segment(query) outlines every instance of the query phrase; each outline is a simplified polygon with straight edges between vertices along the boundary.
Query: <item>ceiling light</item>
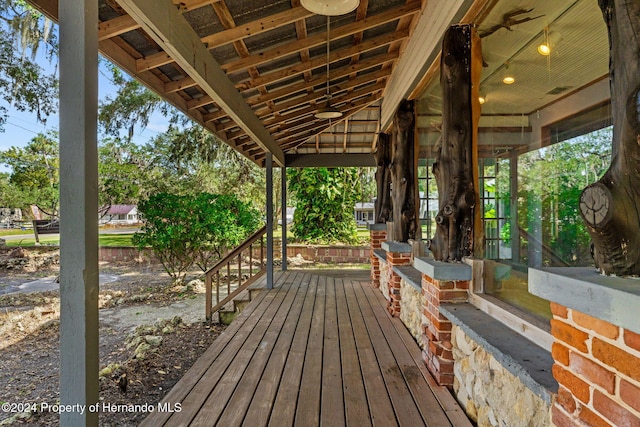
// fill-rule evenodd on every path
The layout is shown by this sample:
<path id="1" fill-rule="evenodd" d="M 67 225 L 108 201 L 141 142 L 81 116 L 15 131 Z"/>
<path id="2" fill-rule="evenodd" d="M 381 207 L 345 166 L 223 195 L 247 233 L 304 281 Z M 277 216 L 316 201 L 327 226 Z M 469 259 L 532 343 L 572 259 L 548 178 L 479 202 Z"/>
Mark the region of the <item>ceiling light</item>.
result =
<path id="1" fill-rule="evenodd" d="M 515 81 L 515 77 L 513 76 L 513 72 L 512 68 L 510 71 L 510 67 L 508 63 L 506 63 L 505 66 L 504 70 L 503 79 L 502 80 L 504 84 L 509 85 L 513 84 Z"/>
<path id="2" fill-rule="evenodd" d="M 305 9 L 316 14 L 331 16 L 343 15 L 355 10 L 358 6 L 361 0 L 301 0 L 301 4 Z"/>
<path id="3" fill-rule="evenodd" d="M 339 118 L 343 115 L 341 111 L 331 106 L 330 99 L 331 101 L 330 84 L 330 17 L 331 16 L 327 15 L 327 33 L 326 56 L 326 92 L 325 96 L 327 101 L 325 106 L 319 109 L 314 115 L 315 118 L 320 119 L 334 119 Z"/>
<path id="4" fill-rule="evenodd" d="M 538 53 L 544 56 L 548 56 L 556 45 L 562 38 L 560 33 L 553 31 L 548 33 L 548 29 L 545 29 L 542 44 L 538 45 L 537 49 Z"/>
<path id="5" fill-rule="evenodd" d="M 481 105 L 485 103 L 486 101 L 486 96 L 485 96 L 482 94 L 481 93 L 478 97 L 478 101 Z"/>
<path id="6" fill-rule="evenodd" d="M 334 119 L 342 117 L 342 112 L 339 110 L 333 107 L 328 103 L 324 107 L 320 108 L 315 114 L 314 116 L 319 119 Z"/>

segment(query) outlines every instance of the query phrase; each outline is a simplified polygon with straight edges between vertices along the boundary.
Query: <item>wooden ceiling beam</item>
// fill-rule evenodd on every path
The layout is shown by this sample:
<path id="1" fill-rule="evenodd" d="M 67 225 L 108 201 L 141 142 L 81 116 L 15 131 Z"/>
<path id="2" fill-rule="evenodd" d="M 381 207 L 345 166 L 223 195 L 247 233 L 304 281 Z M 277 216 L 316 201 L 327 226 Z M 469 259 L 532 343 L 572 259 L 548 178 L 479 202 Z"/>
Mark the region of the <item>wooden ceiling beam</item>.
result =
<path id="1" fill-rule="evenodd" d="M 273 90 L 264 95 L 256 95 L 246 99 L 249 105 L 256 106 L 264 103 L 269 100 L 273 100 L 293 95 L 304 90 L 327 83 L 327 76 L 323 75 L 312 80 L 304 81 Z M 331 77 L 336 80 L 354 73 L 360 73 L 374 67 L 382 65 L 377 62 L 361 62 L 355 66 L 347 68 L 343 67 L 337 68 L 331 72 Z M 391 74 L 391 70 L 385 70 L 380 73 L 380 70 L 373 73 L 379 73 L 380 79 Z"/>
<path id="2" fill-rule="evenodd" d="M 338 106 L 343 103 L 348 102 L 353 99 L 371 94 L 385 89 L 385 83 L 379 83 L 374 85 L 370 85 L 353 91 L 349 93 L 333 98 L 332 99 L 332 106 L 340 109 Z M 301 117 L 305 115 L 309 115 L 317 111 L 317 107 L 312 106 L 283 115 L 264 120 L 263 119 L 264 126 L 270 126 L 276 124 L 285 122 L 294 118 Z"/>
<path id="3" fill-rule="evenodd" d="M 326 65 L 326 58 L 322 57 L 283 69 L 261 75 L 260 77 L 236 84 L 238 90 L 245 91 L 274 83 L 297 75 L 301 75 L 312 70 Z M 378 48 L 408 37 L 408 31 L 401 31 L 379 36 L 355 46 L 341 49 L 330 55 L 330 61 L 334 62 Z M 367 69 L 398 58 L 398 53 L 394 52 L 385 56 L 377 56 L 366 60 L 354 65 L 348 71 L 343 67 L 332 71 L 331 78 L 337 79 Z M 290 93 L 289 86 L 264 94 L 260 94 L 246 100 L 249 104 L 254 105 L 273 100 Z M 171 93 L 198 85 L 189 76 L 176 81 L 168 82 L 165 86 L 166 93 Z M 326 82 L 326 76 L 315 78 L 313 84 L 315 85 Z M 302 88 L 293 90 L 303 90 L 308 87 L 305 82 L 301 82 Z M 379 58 L 378 62 L 372 58 Z"/>
<path id="4" fill-rule="evenodd" d="M 336 79 L 344 77 L 356 72 L 360 72 L 367 69 L 378 66 L 390 61 L 397 59 L 398 55 L 396 51 L 395 53 L 386 53 L 373 57 L 354 65 L 349 65 L 340 68 L 333 71 L 331 76 Z M 213 99 L 207 95 L 187 101 L 188 109 L 199 108 L 213 103 Z M 206 122 L 219 119 L 227 115 L 222 111 L 204 115 Z M 381 78 L 390 73 L 390 70 L 385 70 L 383 73 L 377 74 L 377 79 Z M 309 100 L 313 97 L 318 98 L 317 94 L 309 96 Z M 321 81 L 326 83 L 326 76 L 323 76 Z M 289 88 L 287 85 L 281 92 L 286 93 L 284 89 Z M 345 87 L 340 84 L 333 86 L 341 87 Z M 315 81 L 309 84 L 316 85 Z M 369 75 L 366 74 L 362 77 L 364 78 Z M 281 111 L 279 109 L 273 111 Z M 255 105 L 259 105 L 257 102 Z"/>
<path id="5" fill-rule="evenodd" d="M 293 76 L 301 74 L 310 67 L 314 68 L 324 65 L 321 63 L 318 64 L 311 61 L 306 64 L 299 64 L 282 70 L 278 70 L 267 74 L 263 74 L 258 79 L 254 79 L 250 81 L 236 84 L 236 87 L 243 91 L 253 88 L 257 86 L 275 83 L 289 78 Z M 342 67 L 334 72 L 331 77 L 335 79 L 346 76 L 358 70 L 365 69 L 381 65 L 387 62 L 394 61 L 399 57 L 398 52 L 388 53 L 380 54 L 354 65 L 349 64 L 347 67 Z"/>
<path id="6" fill-rule="evenodd" d="M 265 117 L 271 114 L 280 114 L 290 109 L 298 107 L 326 97 L 325 87 L 303 97 L 294 98 L 288 101 L 277 104 L 272 108 L 265 108 L 255 111 L 257 116 L 261 118 Z M 389 70 L 380 70 L 375 72 L 364 74 L 352 80 L 348 80 L 337 84 L 331 85 L 331 91 L 333 95 L 346 90 L 351 90 L 361 85 L 387 77 L 391 74 Z"/>
<path id="7" fill-rule="evenodd" d="M 351 104 L 349 109 L 346 112 L 343 118 L 345 120 L 360 111 L 364 109 L 381 98 L 381 93 L 373 94 L 369 97 L 357 101 Z M 293 149 L 305 143 L 310 138 L 314 136 L 315 131 L 303 137 L 298 137 L 278 138 L 278 142 L 284 151 Z M 328 124 L 324 123 L 324 127 L 321 125 L 313 128 L 316 130 L 322 128 L 322 131 L 316 133 L 320 135 L 324 130 L 329 128 Z M 332 123 L 332 127 L 336 125 L 336 123 Z"/>
<path id="8" fill-rule="evenodd" d="M 140 25 L 129 15 L 123 15 L 113 19 L 99 23 L 98 34 L 98 40 L 100 41 L 115 37 L 130 31 L 140 28 Z M 196 9 L 211 4 L 216 3 L 220 0 L 178 0 L 174 2 L 182 12 Z"/>
<path id="9" fill-rule="evenodd" d="M 299 53 L 302 50 L 324 45 L 327 41 L 327 36 L 325 31 L 314 35 L 305 39 L 293 41 L 272 49 L 258 53 L 246 58 L 244 58 L 221 65 L 223 69 L 228 73 L 232 73 L 243 70 L 251 66 L 258 66 L 291 55 Z M 331 30 L 331 41 L 339 40 L 341 38 L 397 20 L 403 17 L 417 13 L 421 10 L 421 1 L 412 1 L 405 5 L 374 15 L 363 20 L 344 25 Z"/>
<path id="10" fill-rule="evenodd" d="M 284 165 L 284 154 L 280 148 L 219 66 L 193 29 L 169 0 L 119 0 L 120 5 L 141 24 L 144 29 L 166 52 L 174 58 L 176 63 L 195 80 L 205 93 L 209 96 L 263 149 L 272 153 L 278 165 Z"/>
<path id="11" fill-rule="evenodd" d="M 306 18 L 315 15 L 312 13 L 300 6 L 283 12 L 282 12 L 245 24 L 241 26 L 232 28 L 207 36 L 201 38 L 200 41 L 205 45 L 207 49 L 212 49 L 230 43 L 293 23 L 297 20 Z M 137 71 L 144 71 L 159 67 L 174 62 L 172 58 L 167 55 L 163 52 L 150 55 L 137 61 Z"/>

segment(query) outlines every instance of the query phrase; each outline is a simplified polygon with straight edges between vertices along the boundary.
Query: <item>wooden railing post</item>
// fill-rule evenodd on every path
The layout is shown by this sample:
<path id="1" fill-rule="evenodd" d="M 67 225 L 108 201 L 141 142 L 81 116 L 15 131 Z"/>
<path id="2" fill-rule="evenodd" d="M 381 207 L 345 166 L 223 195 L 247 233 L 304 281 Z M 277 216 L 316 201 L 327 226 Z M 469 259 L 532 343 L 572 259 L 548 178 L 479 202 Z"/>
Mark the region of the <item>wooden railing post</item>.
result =
<path id="1" fill-rule="evenodd" d="M 205 284 L 206 296 L 205 294 L 206 302 L 206 323 L 210 323 L 212 319 L 212 315 L 211 311 L 212 307 L 212 280 L 211 275 L 207 273 L 205 276 Z"/>

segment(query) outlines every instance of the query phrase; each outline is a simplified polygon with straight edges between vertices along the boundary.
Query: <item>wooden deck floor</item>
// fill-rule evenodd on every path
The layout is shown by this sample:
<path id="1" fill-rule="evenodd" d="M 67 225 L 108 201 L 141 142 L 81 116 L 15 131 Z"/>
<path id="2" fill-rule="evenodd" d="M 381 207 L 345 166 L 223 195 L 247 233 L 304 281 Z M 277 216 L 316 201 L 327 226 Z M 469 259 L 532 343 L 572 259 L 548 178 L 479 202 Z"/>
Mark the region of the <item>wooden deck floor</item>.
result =
<path id="1" fill-rule="evenodd" d="M 414 426 L 426 425 L 436 427 L 471 425 L 449 392 L 435 384 L 422 363 L 420 350 L 399 320 L 388 316 L 381 294 L 360 276 L 353 279 L 347 276 L 292 271 L 276 275 L 276 285 L 272 291 L 263 291 L 224 332 L 169 393 L 163 401 L 173 405 L 181 403 L 181 412 L 153 412 L 141 425 L 248 426 L 382 426 Z"/>

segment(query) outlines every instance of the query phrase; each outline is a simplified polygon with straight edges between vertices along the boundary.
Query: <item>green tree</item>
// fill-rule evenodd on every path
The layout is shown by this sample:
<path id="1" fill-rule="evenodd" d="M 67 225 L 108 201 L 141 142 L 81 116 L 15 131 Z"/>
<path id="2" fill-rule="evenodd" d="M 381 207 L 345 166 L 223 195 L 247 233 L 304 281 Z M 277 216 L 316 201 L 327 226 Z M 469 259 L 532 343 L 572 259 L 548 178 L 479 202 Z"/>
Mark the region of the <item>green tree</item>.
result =
<path id="1" fill-rule="evenodd" d="M 59 209 L 59 182 L 58 135 L 54 131 L 47 134 L 39 134 L 35 137 L 23 148 L 13 147 L 0 153 L 0 162 L 8 166 L 12 169 L 9 181 L 20 193 L 20 198 L 23 204 L 20 208 L 26 208 L 27 205 L 36 205 L 42 211 L 52 217 L 57 217 Z"/>
<path id="2" fill-rule="evenodd" d="M 159 193 L 139 202 L 138 209 L 144 220 L 144 224 L 140 231 L 134 235 L 132 241 L 139 248 L 151 247 L 167 272 L 176 281 L 183 281 L 189 269 L 195 263 L 204 271 L 210 267 L 210 263 L 219 258 L 225 248 L 235 246 L 259 227 L 259 213 L 233 196 L 224 196 L 205 193 L 194 195 L 180 195 L 164 193 Z"/>
<path id="3" fill-rule="evenodd" d="M 287 176 L 290 190 L 294 199 L 296 209 L 294 215 L 292 230 L 297 239 L 315 243 L 323 243 L 340 242 L 351 243 L 356 241 L 357 233 L 353 207 L 361 194 L 357 168 L 307 168 L 305 169 L 288 169 Z"/>

